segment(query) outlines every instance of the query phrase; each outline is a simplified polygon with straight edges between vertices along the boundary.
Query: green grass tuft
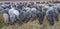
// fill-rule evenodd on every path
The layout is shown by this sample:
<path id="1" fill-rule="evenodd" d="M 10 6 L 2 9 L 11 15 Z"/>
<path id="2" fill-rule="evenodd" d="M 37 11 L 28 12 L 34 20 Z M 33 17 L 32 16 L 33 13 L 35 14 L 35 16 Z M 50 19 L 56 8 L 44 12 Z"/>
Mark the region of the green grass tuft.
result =
<path id="1" fill-rule="evenodd" d="M 0 29 L 3 25 L 2 14 L 1 12 L 0 15 Z"/>

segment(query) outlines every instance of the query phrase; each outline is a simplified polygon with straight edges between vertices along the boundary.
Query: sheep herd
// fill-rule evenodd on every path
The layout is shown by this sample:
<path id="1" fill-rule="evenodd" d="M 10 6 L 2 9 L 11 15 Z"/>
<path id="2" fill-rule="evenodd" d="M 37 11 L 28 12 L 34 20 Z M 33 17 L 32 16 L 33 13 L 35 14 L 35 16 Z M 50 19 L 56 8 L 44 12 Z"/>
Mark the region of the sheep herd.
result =
<path id="1" fill-rule="evenodd" d="M 48 21 L 49 21 L 50 25 L 54 25 L 54 22 L 57 21 L 58 22 L 59 21 L 58 17 L 59 15 L 60 9 L 59 5 L 55 4 L 48 4 L 48 5 L 43 2 L 42 3 L 38 2 L 17 2 L 15 3 L 11 2 L 8 2 L 4 3 L 0 3 L 0 12 L 4 13 L 2 14 L 3 16 L 3 22 L 6 24 L 11 24 L 12 25 L 16 23 L 16 22 L 20 24 L 23 24 L 25 22 L 26 23 L 30 21 L 30 20 L 33 21 L 36 19 L 38 20 L 40 24 L 43 24 L 44 19 L 45 15 Z"/>

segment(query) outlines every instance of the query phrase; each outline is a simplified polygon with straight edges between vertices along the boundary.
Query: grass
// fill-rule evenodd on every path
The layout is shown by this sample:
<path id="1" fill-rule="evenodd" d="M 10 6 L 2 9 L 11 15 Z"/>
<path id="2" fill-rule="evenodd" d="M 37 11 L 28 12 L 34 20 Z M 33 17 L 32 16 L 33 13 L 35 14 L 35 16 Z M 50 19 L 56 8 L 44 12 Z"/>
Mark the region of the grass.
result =
<path id="1" fill-rule="evenodd" d="M 3 24 L 1 20 L 2 20 L 2 16 L 0 12 L 0 28 L 3 29 L 60 29 L 60 14 L 59 17 L 59 22 L 56 22 L 56 20 L 54 26 L 50 26 L 48 20 L 47 22 L 46 16 L 44 22 L 41 26 L 39 23 L 37 18 L 35 21 L 32 22 L 30 21 L 27 23 L 22 24 L 24 25 L 18 26 L 20 25 L 16 23 L 15 25 L 3 26 Z"/>
<path id="2" fill-rule="evenodd" d="M 0 13 L 0 28 L 3 27 L 3 22 L 2 17 L 2 13 Z"/>

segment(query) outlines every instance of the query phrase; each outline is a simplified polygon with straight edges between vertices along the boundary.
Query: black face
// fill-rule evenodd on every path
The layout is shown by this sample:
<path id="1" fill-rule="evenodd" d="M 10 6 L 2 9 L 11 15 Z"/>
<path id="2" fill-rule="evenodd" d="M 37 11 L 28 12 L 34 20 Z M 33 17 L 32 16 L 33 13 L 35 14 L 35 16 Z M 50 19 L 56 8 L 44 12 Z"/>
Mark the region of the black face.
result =
<path id="1" fill-rule="evenodd" d="M 47 6 L 53 6 L 55 5 L 50 4 Z"/>
<path id="2" fill-rule="evenodd" d="M 46 2 L 41 2 L 41 4 L 44 4 Z"/>
<path id="3" fill-rule="evenodd" d="M 15 8 L 22 9 L 23 5 L 22 3 L 17 3 L 16 6 L 17 7 Z"/>
<path id="4" fill-rule="evenodd" d="M 27 10 L 26 9 L 22 10 L 26 12 Z"/>
<path id="5" fill-rule="evenodd" d="M 34 6 L 31 4 L 29 4 L 28 7 L 32 8 Z"/>
<path id="6" fill-rule="evenodd" d="M 6 2 L 3 4 L 10 4 L 10 2 Z"/>
<path id="7" fill-rule="evenodd" d="M 16 7 L 16 5 L 15 4 L 11 4 L 12 7 Z"/>
<path id="8" fill-rule="evenodd" d="M 60 8 L 57 8 L 58 12 L 60 12 Z"/>
<path id="9" fill-rule="evenodd" d="M 35 2 L 38 4 L 40 4 L 40 2 Z"/>
<path id="10" fill-rule="evenodd" d="M 33 5 L 35 3 L 33 2 L 29 2 Z"/>

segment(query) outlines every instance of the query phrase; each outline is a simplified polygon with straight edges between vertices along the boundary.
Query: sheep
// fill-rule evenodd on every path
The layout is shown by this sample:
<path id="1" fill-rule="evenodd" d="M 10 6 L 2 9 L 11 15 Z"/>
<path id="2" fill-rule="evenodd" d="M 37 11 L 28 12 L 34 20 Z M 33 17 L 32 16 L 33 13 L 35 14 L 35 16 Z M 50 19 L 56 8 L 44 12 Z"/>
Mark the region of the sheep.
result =
<path id="1" fill-rule="evenodd" d="M 40 11 L 42 12 L 39 12 L 38 17 L 39 15 L 39 19 L 38 20 L 40 24 L 43 24 L 44 18 L 44 12 Z"/>
<path id="2" fill-rule="evenodd" d="M 54 20 L 58 20 L 58 18 L 56 19 L 54 18 L 58 17 L 58 12 L 55 8 L 51 7 L 50 6 L 49 10 L 47 10 L 46 14 L 47 18 L 50 23 L 50 25 L 54 25 Z"/>
<path id="3" fill-rule="evenodd" d="M 19 11 L 17 10 L 13 7 L 11 7 L 11 8 L 8 12 L 10 17 L 10 21 L 11 23 L 9 24 L 15 24 L 13 23 L 17 20 L 15 19 L 19 19 Z"/>
<path id="4" fill-rule="evenodd" d="M 7 13 L 3 13 L 3 21 L 6 25 L 9 24 L 9 17 Z"/>

